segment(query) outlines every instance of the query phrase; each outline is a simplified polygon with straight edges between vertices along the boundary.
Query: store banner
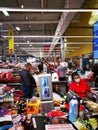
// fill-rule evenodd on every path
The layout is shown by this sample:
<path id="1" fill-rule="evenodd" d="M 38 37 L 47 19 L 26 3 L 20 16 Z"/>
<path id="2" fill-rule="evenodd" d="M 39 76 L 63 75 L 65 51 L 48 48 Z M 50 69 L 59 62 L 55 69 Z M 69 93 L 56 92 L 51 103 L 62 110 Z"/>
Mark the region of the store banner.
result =
<path id="1" fill-rule="evenodd" d="M 8 41 L 9 49 L 9 54 L 14 54 L 14 37 L 9 37 Z M 8 36 L 14 36 L 14 31 L 13 30 L 9 30 L 8 32 Z"/>

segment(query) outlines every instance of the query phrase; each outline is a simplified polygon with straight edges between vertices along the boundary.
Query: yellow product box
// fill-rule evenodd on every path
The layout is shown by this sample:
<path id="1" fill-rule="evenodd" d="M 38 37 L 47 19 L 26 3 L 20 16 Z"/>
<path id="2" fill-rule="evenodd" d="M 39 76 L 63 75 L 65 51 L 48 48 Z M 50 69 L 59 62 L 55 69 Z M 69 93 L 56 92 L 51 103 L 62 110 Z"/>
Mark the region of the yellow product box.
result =
<path id="1" fill-rule="evenodd" d="M 40 100 L 36 100 L 36 102 L 34 102 L 30 101 L 27 105 L 27 114 L 36 114 L 40 113 Z"/>

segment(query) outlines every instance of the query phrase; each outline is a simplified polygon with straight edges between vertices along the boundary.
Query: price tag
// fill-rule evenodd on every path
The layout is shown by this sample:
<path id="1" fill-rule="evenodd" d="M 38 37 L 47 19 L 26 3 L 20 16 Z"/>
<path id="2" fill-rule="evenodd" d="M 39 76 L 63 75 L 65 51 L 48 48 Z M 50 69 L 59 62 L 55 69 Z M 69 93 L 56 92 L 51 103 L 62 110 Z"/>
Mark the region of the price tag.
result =
<path id="1" fill-rule="evenodd" d="M 73 126 L 70 124 L 53 124 L 49 125 L 45 125 L 46 130 L 74 130 Z"/>

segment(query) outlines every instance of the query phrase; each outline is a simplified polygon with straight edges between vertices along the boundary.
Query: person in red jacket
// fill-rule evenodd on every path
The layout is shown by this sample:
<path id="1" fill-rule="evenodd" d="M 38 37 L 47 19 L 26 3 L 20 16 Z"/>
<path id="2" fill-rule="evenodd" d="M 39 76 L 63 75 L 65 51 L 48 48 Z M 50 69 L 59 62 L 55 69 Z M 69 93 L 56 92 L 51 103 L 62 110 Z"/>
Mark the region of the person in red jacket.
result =
<path id="1" fill-rule="evenodd" d="M 72 75 L 72 81 L 69 86 L 69 92 L 70 90 L 75 92 L 78 96 L 82 98 L 86 98 L 88 93 L 96 94 L 96 92 L 92 90 L 85 80 L 86 79 L 81 79 L 78 73 L 76 72 L 75 71 Z"/>

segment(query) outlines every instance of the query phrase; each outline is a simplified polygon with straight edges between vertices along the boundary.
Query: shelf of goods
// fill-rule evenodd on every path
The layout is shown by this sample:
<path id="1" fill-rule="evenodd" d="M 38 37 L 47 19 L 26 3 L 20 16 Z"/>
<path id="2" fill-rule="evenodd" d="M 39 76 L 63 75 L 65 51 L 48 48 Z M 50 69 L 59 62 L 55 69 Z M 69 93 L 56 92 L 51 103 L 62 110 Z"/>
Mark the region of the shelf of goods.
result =
<path id="1" fill-rule="evenodd" d="M 13 89 L 9 87 L 5 84 L 0 84 L 0 102 L 13 101 L 14 99 L 13 95 L 14 89 Z"/>
<path id="2" fill-rule="evenodd" d="M 5 84 L 0 84 L 0 130 L 7 129 L 13 126 L 11 125 L 13 124 L 12 121 L 11 110 L 13 106 L 14 99 L 13 94 L 14 89 L 12 89 Z"/>

